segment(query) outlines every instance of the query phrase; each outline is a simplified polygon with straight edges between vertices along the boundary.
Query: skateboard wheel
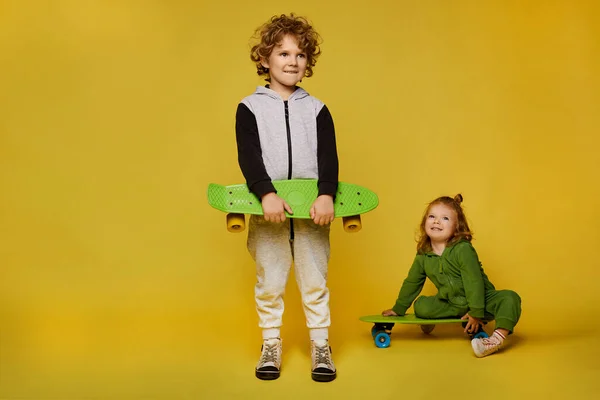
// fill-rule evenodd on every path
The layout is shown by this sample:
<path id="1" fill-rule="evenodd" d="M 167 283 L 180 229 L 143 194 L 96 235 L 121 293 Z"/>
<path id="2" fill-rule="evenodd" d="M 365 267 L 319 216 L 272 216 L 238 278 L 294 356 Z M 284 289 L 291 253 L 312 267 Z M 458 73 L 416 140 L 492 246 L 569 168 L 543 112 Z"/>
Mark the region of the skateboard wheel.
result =
<path id="1" fill-rule="evenodd" d="M 487 338 L 489 337 L 487 333 L 486 332 L 482 330 L 473 336 L 473 339 L 482 338 Z"/>
<path id="2" fill-rule="evenodd" d="M 376 333 L 374 340 L 376 347 L 381 348 L 386 348 L 390 346 L 391 339 L 389 334 L 385 332 L 381 332 Z"/>
<path id="3" fill-rule="evenodd" d="M 230 232 L 235 233 L 239 233 L 245 230 L 245 219 L 244 214 L 239 214 L 229 213 L 231 214 L 227 214 L 226 221 L 227 219 L 227 230 Z"/>
<path id="4" fill-rule="evenodd" d="M 435 326 L 435 324 L 431 324 L 429 325 L 420 325 L 420 327 L 423 333 L 428 334 L 429 334 L 434 330 Z"/>
<path id="5" fill-rule="evenodd" d="M 357 216 L 343 217 L 343 226 L 345 231 L 347 232 L 351 232 L 351 233 L 360 231 L 362 227 L 360 215 L 355 215 Z"/>
<path id="6" fill-rule="evenodd" d="M 377 326 L 373 326 L 371 330 L 371 334 L 374 339 L 376 335 L 378 331 L 378 330 Z"/>

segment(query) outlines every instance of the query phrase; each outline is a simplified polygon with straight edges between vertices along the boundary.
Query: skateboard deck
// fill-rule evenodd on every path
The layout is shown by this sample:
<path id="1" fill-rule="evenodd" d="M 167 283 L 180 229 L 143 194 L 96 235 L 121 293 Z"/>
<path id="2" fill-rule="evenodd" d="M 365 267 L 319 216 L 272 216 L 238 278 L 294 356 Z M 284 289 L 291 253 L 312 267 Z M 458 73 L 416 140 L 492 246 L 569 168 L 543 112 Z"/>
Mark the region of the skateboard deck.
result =
<path id="1" fill-rule="evenodd" d="M 422 331 L 427 334 L 431 333 L 436 325 L 439 324 L 465 323 L 466 321 L 458 318 L 428 319 L 419 318 L 412 314 L 407 314 L 403 316 L 384 316 L 380 314 L 378 315 L 371 315 L 358 317 L 361 321 L 375 324 L 370 331 L 372 335 L 376 346 L 380 348 L 385 348 L 390 346 L 391 340 L 391 333 L 392 327 L 396 324 L 406 324 L 419 325 Z M 483 337 L 488 337 L 485 331 L 481 330 L 472 337 L 476 338 Z"/>
<path id="2" fill-rule="evenodd" d="M 263 215 L 261 203 L 257 196 L 251 192 L 245 184 L 241 184 L 225 186 L 211 183 L 208 187 L 207 195 L 209 204 L 214 208 L 227 213 L 227 229 L 232 232 L 242 232 L 245 226 L 243 214 L 258 215 Z M 347 218 L 344 223 L 344 228 L 348 231 L 358 231 L 361 227 L 359 215 L 372 210 L 378 206 L 378 196 L 372 191 L 361 186 L 343 182 L 339 182 L 334 203 L 334 212 L 335 217 Z M 273 181 L 277 194 L 288 203 L 293 210 L 293 214 L 285 213 L 288 218 L 310 219 L 310 209 L 318 194 L 317 179 L 294 179 L 288 180 Z"/>

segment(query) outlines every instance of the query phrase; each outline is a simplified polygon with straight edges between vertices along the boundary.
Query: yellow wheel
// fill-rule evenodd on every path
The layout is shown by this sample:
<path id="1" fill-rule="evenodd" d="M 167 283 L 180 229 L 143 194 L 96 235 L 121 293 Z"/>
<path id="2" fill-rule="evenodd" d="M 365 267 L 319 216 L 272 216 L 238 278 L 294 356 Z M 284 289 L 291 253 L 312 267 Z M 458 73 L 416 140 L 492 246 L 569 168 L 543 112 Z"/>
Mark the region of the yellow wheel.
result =
<path id="1" fill-rule="evenodd" d="M 245 230 L 245 219 L 244 214 L 239 214 L 229 213 L 231 214 L 227 214 L 227 230 L 230 232 L 235 233 L 239 233 Z"/>
<path id="2" fill-rule="evenodd" d="M 343 220 L 343 226 L 345 231 L 351 233 L 358 232 L 362 227 L 360 215 L 355 215 L 357 216 L 344 217 Z"/>

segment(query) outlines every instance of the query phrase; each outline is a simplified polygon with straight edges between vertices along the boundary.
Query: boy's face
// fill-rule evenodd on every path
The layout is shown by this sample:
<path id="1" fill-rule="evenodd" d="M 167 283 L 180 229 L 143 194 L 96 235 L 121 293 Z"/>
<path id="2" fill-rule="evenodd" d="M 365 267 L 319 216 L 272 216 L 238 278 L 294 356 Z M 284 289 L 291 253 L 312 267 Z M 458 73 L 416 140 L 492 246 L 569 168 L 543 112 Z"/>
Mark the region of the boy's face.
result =
<path id="1" fill-rule="evenodd" d="M 260 61 L 264 67 L 269 69 L 270 81 L 270 88 L 280 94 L 285 100 L 295 89 L 295 85 L 303 79 L 305 75 L 307 63 L 307 58 L 305 53 L 299 49 L 295 37 L 291 35 L 285 35 L 282 39 L 273 49 L 271 54 L 268 59 Z"/>
<path id="2" fill-rule="evenodd" d="M 431 238 L 432 242 L 446 243 L 451 238 L 452 238 L 456 230 L 457 224 L 457 216 L 455 211 L 451 208 L 443 204 L 439 203 L 431 206 L 426 216 L 425 225 L 425 233 Z"/>

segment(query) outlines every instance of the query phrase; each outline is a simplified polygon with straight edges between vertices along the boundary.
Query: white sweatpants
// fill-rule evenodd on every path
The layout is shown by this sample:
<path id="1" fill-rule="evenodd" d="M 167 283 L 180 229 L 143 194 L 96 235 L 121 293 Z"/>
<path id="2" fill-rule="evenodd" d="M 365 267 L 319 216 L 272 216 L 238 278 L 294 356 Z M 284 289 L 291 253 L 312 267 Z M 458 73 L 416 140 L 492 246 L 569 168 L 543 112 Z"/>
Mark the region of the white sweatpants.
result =
<path id="1" fill-rule="evenodd" d="M 330 326 L 329 293 L 326 283 L 330 248 L 329 237 L 330 225 L 320 226 L 308 219 L 293 219 L 294 240 L 290 243 L 290 220 L 280 223 L 269 223 L 261 216 L 252 215 L 249 222 L 248 249 L 256 263 L 257 273 L 257 282 L 255 288 L 255 297 L 260 327 L 264 329 L 281 327 L 284 308 L 284 293 L 292 263 L 294 264 L 296 280 L 301 294 L 306 321 L 308 328 L 326 328 Z"/>

